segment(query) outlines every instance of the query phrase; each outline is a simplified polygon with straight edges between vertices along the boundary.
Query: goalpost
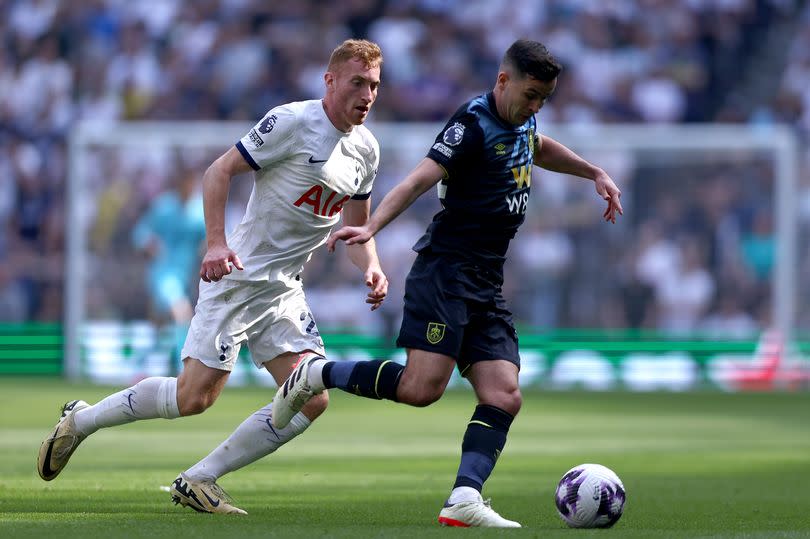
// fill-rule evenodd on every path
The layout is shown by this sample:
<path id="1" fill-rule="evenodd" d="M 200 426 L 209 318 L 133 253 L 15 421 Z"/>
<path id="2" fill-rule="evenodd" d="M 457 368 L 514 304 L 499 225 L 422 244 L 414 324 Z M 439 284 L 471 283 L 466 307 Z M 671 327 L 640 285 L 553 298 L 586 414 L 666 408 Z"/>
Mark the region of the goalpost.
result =
<path id="1" fill-rule="evenodd" d="M 667 155 L 669 160 L 685 162 L 705 156 L 722 161 L 723 156 L 765 154 L 772 163 L 774 181 L 772 194 L 776 250 L 774 270 L 771 279 L 772 324 L 788 338 L 794 329 L 797 307 L 798 220 L 796 204 L 799 147 L 792 129 L 783 126 L 705 125 L 542 125 L 542 132 L 562 142 L 596 163 L 602 163 L 601 157 L 612 159 L 658 152 Z M 107 180 L 97 168 L 100 160 L 93 156 L 98 152 L 142 153 L 163 152 L 170 148 L 185 152 L 205 151 L 220 154 L 248 131 L 252 125 L 239 122 L 125 122 L 116 124 L 81 123 L 75 128 L 69 139 L 67 189 L 65 310 L 64 323 L 65 351 L 65 373 L 70 378 L 79 378 L 81 361 L 81 330 L 87 320 L 88 290 L 97 284 L 87 281 L 90 258 L 88 236 L 97 207 L 98 184 Z M 371 123 L 369 127 L 380 142 L 382 153 L 380 173 L 400 177 L 423 157 L 442 125 L 438 124 L 403 124 Z M 609 170 L 621 187 L 622 176 Z"/>

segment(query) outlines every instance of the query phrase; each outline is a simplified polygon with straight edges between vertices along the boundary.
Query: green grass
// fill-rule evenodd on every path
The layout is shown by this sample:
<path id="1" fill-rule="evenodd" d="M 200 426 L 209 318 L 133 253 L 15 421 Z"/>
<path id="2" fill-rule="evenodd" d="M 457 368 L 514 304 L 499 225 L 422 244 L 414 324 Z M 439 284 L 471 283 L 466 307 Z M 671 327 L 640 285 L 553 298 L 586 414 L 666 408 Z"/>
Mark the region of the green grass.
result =
<path id="1" fill-rule="evenodd" d="M 8 378 L 0 380 L 0 537 L 104 538 L 115 537 L 193 537 L 198 539 L 257 537 L 481 537 L 485 536 L 661 538 L 670 537 L 810 538 L 810 394 L 529 393 L 498 465 L 485 490 L 497 511 L 524 524 L 523 530 L 458 530 L 439 528 L 434 519 L 455 478 L 461 436 L 474 405 L 471 392 L 455 391 L 425 410 L 384 402 L 375 402 L 333 392 L 330 410 L 302 436 L 271 456 L 219 481 L 250 514 L 246 518 L 202 515 L 169 503 L 168 494 L 159 490 L 228 435 L 250 412 L 267 403 L 272 390 L 228 388 L 213 409 L 200 416 L 170 421 L 154 420 L 101 431 L 85 442 L 61 476 L 49 484 L 38 479 L 34 466 L 39 442 L 55 422 L 61 402 L 79 397 L 94 403 L 112 389 L 70 385 L 63 382 Z M 613 468 L 624 481 L 628 499 L 623 519 L 611 530 L 568 530 L 558 517 L 552 500 L 557 481 L 567 469 L 582 462 L 598 462 Z"/>

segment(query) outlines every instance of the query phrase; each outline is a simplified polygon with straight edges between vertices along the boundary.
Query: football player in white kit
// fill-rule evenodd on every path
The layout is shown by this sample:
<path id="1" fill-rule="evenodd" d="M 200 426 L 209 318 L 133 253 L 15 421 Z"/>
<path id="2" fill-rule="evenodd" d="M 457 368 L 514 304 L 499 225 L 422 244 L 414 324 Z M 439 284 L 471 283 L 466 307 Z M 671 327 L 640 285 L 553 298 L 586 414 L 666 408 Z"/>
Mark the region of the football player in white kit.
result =
<path id="1" fill-rule="evenodd" d="M 273 108 L 238 143 L 210 165 L 203 179 L 207 250 L 201 265 L 199 298 L 183 350 L 184 370 L 177 378 L 150 377 L 91 406 L 78 399 L 64 405 L 61 418 L 39 448 L 38 471 L 43 480 L 52 480 L 60 473 L 79 444 L 96 430 L 143 419 L 179 417 L 201 413 L 214 403 L 226 382 L 243 343 L 247 344 L 257 368 L 265 367 L 279 384 L 286 380 L 298 362 L 326 352 L 304 295 L 299 274 L 315 249 L 325 243 L 341 212 L 346 225 L 364 225 L 370 216 L 370 194 L 379 162 L 379 144 L 363 124 L 375 100 L 380 80 L 382 56 L 378 45 L 364 40 L 347 40 L 333 51 L 325 75 L 324 99 L 290 103 Z M 328 406 L 326 393 L 312 399 L 283 430 L 272 427 L 270 403 L 250 416 L 214 451 L 177 477 L 169 489 L 175 502 L 202 512 L 244 514 L 215 482 L 220 476 L 264 457 L 305 430 Z M 373 242 L 349 248 L 349 257 L 361 271 L 369 291 L 365 301 L 375 311 L 386 297 L 388 281 L 381 269 Z M 251 170 L 256 171 L 254 187 L 241 223 L 226 241 L 224 230 L 225 206 L 232 176 Z"/>

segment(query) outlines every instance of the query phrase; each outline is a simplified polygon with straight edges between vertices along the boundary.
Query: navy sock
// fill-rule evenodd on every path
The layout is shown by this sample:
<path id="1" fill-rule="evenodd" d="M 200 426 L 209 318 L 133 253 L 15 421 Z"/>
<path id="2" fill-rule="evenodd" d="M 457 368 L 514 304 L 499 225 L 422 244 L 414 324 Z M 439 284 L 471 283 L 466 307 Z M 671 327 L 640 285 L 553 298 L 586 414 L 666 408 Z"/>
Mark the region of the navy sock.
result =
<path id="1" fill-rule="evenodd" d="M 376 360 L 372 361 L 331 361 L 324 366 L 322 373 L 323 382 L 326 388 L 337 388 L 361 396 L 374 399 L 385 399 L 396 401 L 396 392 L 404 366 L 389 360 Z"/>
<path id="2" fill-rule="evenodd" d="M 463 439 L 461 460 L 454 488 L 464 486 L 472 487 L 481 492 L 484 483 L 490 475 L 505 444 L 509 428 L 513 420 L 514 416 L 497 407 L 479 403 L 468 425 Z"/>

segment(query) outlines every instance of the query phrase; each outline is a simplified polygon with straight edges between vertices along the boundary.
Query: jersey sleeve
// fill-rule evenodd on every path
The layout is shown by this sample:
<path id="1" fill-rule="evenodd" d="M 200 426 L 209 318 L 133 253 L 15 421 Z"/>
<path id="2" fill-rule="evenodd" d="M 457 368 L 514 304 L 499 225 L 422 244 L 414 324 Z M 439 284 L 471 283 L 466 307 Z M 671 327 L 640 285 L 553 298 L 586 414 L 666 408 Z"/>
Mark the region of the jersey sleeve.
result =
<path id="1" fill-rule="evenodd" d="M 271 109 L 235 146 L 248 164 L 256 171 L 266 167 L 287 157 L 294 146 L 297 131 L 298 118 L 294 110 L 287 106 L 284 105 Z"/>
<path id="2" fill-rule="evenodd" d="M 367 162 L 367 173 L 362 179 L 360 185 L 356 194 L 352 196 L 352 199 L 357 200 L 364 200 L 369 198 L 372 190 L 373 184 L 377 174 L 380 160 L 380 152 L 379 145 L 376 139 L 372 139 L 372 143 L 371 146 L 373 151 Z"/>
<path id="3" fill-rule="evenodd" d="M 428 153 L 427 157 L 433 160 L 445 169 L 448 179 L 452 177 L 456 171 L 462 168 L 466 160 L 481 154 L 483 141 L 483 134 L 476 116 L 468 111 L 459 111 L 448 121 L 444 128 L 438 135 Z"/>

